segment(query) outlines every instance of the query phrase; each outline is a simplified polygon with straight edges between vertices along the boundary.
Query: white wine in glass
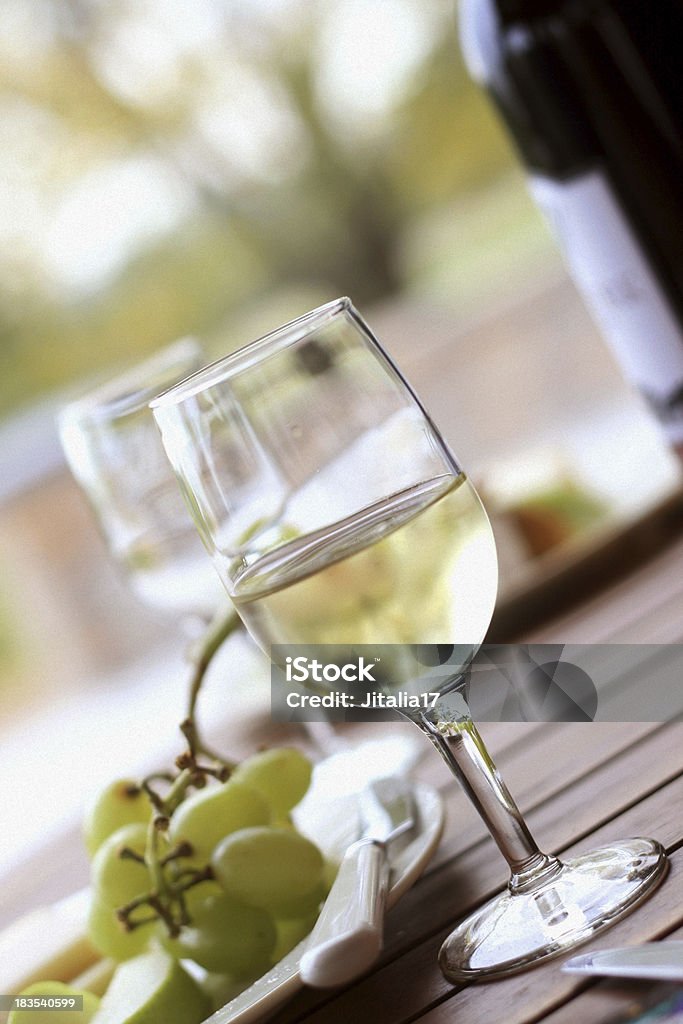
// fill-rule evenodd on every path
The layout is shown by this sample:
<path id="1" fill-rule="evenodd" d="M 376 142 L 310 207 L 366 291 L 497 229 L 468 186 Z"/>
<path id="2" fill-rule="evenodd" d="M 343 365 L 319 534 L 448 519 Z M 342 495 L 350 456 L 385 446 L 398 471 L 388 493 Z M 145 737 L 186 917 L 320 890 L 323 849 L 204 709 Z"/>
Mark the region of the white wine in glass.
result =
<path id="1" fill-rule="evenodd" d="M 450 636 L 452 643 L 471 643 L 473 638 L 482 639 L 489 623 L 497 586 L 496 550 L 488 521 L 473 487 L 463 474 L 439 477 L 399 493 L 336 525 L 334 539 L 305 536 L 287 543 L 249 565 L 235 575 L 233 599 L 249 631 L 266 650 L 273 644 L 437 643 Z"/>
<path id="2" fill-rule="evenodd" d="M 497 577 L 495 549 L 489 522 L 473 488 L 419 400 L 348 299 L 339 299 L 303 316 L 188 378 L 151 402 L 163 441 L 200 533 L 247 628 L 268 654 L 274 644 L 348 644 L 455 645 L 459 655 L 433 707 L 408 715 L 430 739 L 467 792 L 510 867 L 508 888 L 458 925 L 441 947 L 440 965 L 447 978 L 457 982 L 505 976 L 562 953 L 599 932 L 637 906 L 664 877 L 668 861 L 655 840 L 636 838 L 596 849 L 565 863 L 539 850 L 472 722 L 462 694 L 468 665 L 483 640 L 493 612 Z"/>

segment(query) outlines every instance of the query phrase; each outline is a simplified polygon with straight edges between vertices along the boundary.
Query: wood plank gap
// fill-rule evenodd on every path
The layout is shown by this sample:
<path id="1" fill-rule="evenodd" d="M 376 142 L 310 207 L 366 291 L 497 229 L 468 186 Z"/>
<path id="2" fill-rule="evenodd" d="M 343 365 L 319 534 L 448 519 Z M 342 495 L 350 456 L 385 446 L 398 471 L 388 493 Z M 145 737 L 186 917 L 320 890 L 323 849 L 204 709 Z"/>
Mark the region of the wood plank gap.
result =
<path id="1" fill-rule="evenodd" d="M 630 751 L 630 745 L 628 744 L 618 752 L 613 752 L 607 760 L 568 780 L 566 784 L 546 795 L 542 799 L 523 808 L 525 818 L 541 813 L 546 807 L 550 807 L 558 798 L 572 790 L 577 785 L 583 782 L 606 765 L 611 765 L 619 757 Z M 572 837 L 571 842 L 554 850 L 556 854 L 584 838 L 594 830 L 608 823 L 614 817 L 626 811 L 678 778 L 683 772 L 683 768 L 663 777 L 653 786 L 625 803 L 605 817 L 601 817 L 594 821 L 583 831 Z M 450 869 L 458 858 L 471 854 L 479 848 L 492 843 L 491 837 L 486 833 L 472 843 L 460 847 L 448 857 L 440 859 L 424 873 L 423 878 L 432 878 L 441 871 Z M 668 729 L 671 723 L 664 723 L 645 735 L 648 741 L 658 737 L 661 732 Z M 456 793 L 463 795 L 456 781 Z"/>
<path id="2" fill-rule="evenodd" d="M 648 986 L 647 992 L 654 996 L 652 1003 L 647 1009 L 653 1008 L 655 1002 L 659 1000 L 655 993 L 654 984 L 635 980 L 595 977 L 586 979 L 588 984 L 573 997 L 567 999 L 549 1015 L 543 1016 L 539 1019 L 551 1024 L 573 1024 L 576 1019 L 589 1020 L 586 1012 L 592 1004 L 610 1000 L 607 1006 L 601 1007 L 597 1019 L 595 1013 L 591 1014 L 592 1024 L 614 1024 L 617 1014 L 622 1013 L 624 1021 L 631 1017 L 628 1008 L 636 1001 L 636 997 L 644 995 L 644 985 Z M 679 941 L 683 936 L 683 929 L 678 924 L 669 929 L 664 929 L 656 936 L 656 941 L 673 938 Z M 661 989 L 660 998 L 665 999 L 668 989 L 672 993 L 681 989 L 673 983 L 663 983 L 656 988 Z M 645 1012 L 646 1006 L 638 1010 L 638 1014 Z M 570 1014 L 564 1011 L 572 1010 Z M 578 1002 L 578 1007 L 573 1005 Z"/>
<path id="3" fill-rule="evenodd" d="M 663 788 L 683 777 L 683 768 L 662 779 L 654 785 L 612 811 L 594 820 L 583 830 L 576 833 L 565 843 L 552 849 L 553 854 L 560 855 L 589 836 L 597 829 L 604 827 L 617 818 L 651 797 Z M 481 846 L 494 845 L 491 837 L 487 834 L 482 839 L 442 862 L 432 871 L 425 874 L 423 878 L 429 877 L 431 882 L 440 871 L 452 869 L 455 862 L 465 854 L 471 855 Z M 400 944 L 396 942 L 389 946 L 377 966 L 382 967 L 405 954 L 414 945 L 406 939 L 406 943 Z M 525 816 L 536 813 L 543 809 L 544 805 L 552 803 L 562 792 L 572 789 L 575 783 L 571 782 L 555 794 L 541 801 L 529 811 L 525 812 Z M 432 929 L 421 933 L 419 941 L 427 941 L 443 929 L 442 922 Z M 495 888 L 490 889 L 485 898 L 490 898 L 505 889 L 506 882 Z M 472 911 L 470 907 L 459 916 L 463 918 Z M 578 776 L 578 781 L 587 776 Z M 679 844 L 683 845 L 683 837 Z"/>
<path id="4" fill-rule="evenodd" d="M 608 763 L 632 750 L 635 744 L 649 742 L 671 723 L 562 723 L 564 729 L 558 730 L 559 723 L 545 723 L 553 726 L 553 730 L 531 749 L 523 746 L 519 750 L 520 761 L 503 756 L 494 758 L 515 799 L 525 815 L 534 812 L 576 784 L 584 781 L 594 772 L 599 771 Z M 460 784 L 449 774 L 443 764 L 438 765 L 446 776 L 446 781 L 438 789 L 447 806 L 446 827 L 441 847 L 422 877 L 431 875 L 457 856 L 462 856 L 488 839 L 485 827 L 472 808 Z M 526 778 L 534 763 L 545 764 L 551 752 L 562 750 L 564 743 L 569 740 L 569 750 L 576 749 L 576 736 L 588 736 L 587 730 L 601 730 L 618 724 L 627 731 L 615 744 L 611 739 L 600 744 L 601 758 L 593 762 L 580 759 L 587 766 L 577 774 L 567 775 L 562 783 L 557 782 L 548 787 L 546 774 L 540 784 L 537 777 L 530 781 Z M 467 819 L 464 825 L 457 817 L 459 804 L 466 811 Z M 577 759 L 573 754 L 567 761 L 573 771 Z M 444 851 L 448 845 L 455 843 L 446 857 Z M 540 788 L 540 795 L 532 795 Z M 457 835 L 452 836 L 457 824 Z"/>
<path id="5" fill-rule="evenodd" d="M 589 990 L 595 984 L 589 979 L 562 974 L 560 970 L 561 957 L 530 970 L 500 981 L 469 986 L 459 989 L 416 1018 L 427 1024 L 441 1024 L 450 1018 L 457 1019 L 460 1013 L 466 1021 L 476 999 L 484 1019 L 502 1019 L 493 1012 L 504 1004 L 507 1024 L 530 1024 L 544 1020 Z M 603 949 L 653 940 L 670 933 L 681 924 L 681 908 L 676 906 L 683 882 L 683 859 L 680 855 L 672 861 L 670 877 L 664 880 L 663 885 L 644 904 L 604 933 L 590 940 L 592 949 Z M 572 1012 L 572 1020 L 581 1019 Z"/>
<path id="6" fill-rule="evenodd" d="M 401 921 L 410 944 L 400 955 L 394 954 L 369 974 L 332 998 L 325 996 L 325 1012 L 321 1017 L 319 997 L 311 992 L 303 993 L 275 1019 L 281 1024 L 326 1021 L 335 1024 L 346 1020 L 346 1011 L 355 1013 L 360 1005 L 372 1007 L 380 1024 L 396 1024 L 406 1018 L 396 1015 L 399 1011 L 409 1017 L 417 1012 L 406 989 L 406 978 L 421 978 L 424 1001 L 418 1010 L 422 1013 L 444 995 L 444 983 L 439 978 L 435 958 L 440 941 L 467 913 L 503 888 L 498 854 L 491 842 L 490 857 L 477 850 L 475 856 L 468 856 L 452 879 L 436 880 L 436 884 L 419 885 L 391 912 L 400 927 Z M 585 807 L 585 794 L 575 793 L 573 803 L 561 809 L 561 815 L 551 826 L 558 838 L 548 847 L 568 849 L 590 836 L 595 846 L 629 835 L 654 834 L 669 847 L 679 843 L 683 835 L 670 811 L 671 806 L 679 806 L 683 795 L 683 786 L 680 778 L 673 782 L 648 788 L 653 795 L 628 802 L 629 808 L 614 807 L 605 825 L 581 829 L 582 840 L 574 833 L 560 839 L 562 833 L 567 834 L 567 820 L 575 821 L 576 808 Z M 611 793 L 609 774 L 605 774 L 598 792 Z M 675 734 L 670 739 L 671 752 L 680 749 L 680 740 Z M 653 759 L 641 748 L 637 753 L 647 764 Z M 621 778 L 623 765 L 609 765 L 610 769 Z M 441 920 L 434 921 L 433 916 L 441 914 Z M 449 987 L 445 990 L 451 996 L 454 990 Z M 617 831 L 614 821 L 622 821 Z M 665 881 L 668 892 L 675 895 Z"/>
<path id="7" fill-rule="evenodd" d="M 615 982 L 619 983 L 619 979 L 602 978 L 598 976 L 585 978 L 585 984 L 578 986 L 574 993 L 569 995 L 550 1010 L 553 1016 L 561 1009 L 593 990 L 597 990 L 608 985 L 614 987 Z M 683 933 L 679 925 L 675 924 L 668 928 L 664 928 L 660 933 L 646 941 L 661 941 Z M 548 1020 L 549 1012 L 543 1012 L 538 1016 L 525 1022 L 525 1024 L 538 1024 L 542 1021 Z M 674 852 L 672 848 L 671 852 L 667 848 L 667 853 Z M 681 844 L 675 844 L 678 849 Z"/>

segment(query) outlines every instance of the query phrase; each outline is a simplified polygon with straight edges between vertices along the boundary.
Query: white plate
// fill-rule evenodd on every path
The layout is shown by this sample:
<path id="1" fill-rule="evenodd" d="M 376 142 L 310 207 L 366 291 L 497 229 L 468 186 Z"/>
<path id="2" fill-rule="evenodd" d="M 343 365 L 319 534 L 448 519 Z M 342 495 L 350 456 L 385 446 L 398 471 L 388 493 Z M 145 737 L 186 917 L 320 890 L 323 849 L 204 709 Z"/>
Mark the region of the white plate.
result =
<path id="1" fill-rule="evenodd" d="M 251 1024 L 264 1020 L 298 992 L 303 986 L 299 973 L 299 962 L 308 942 L 306 938 L 267 973 L 261 977 L 247 989 L 208 1018 L 205 1024 Z M 418 814 L 417 830 L 411 842 L 396 857 L 392 863 L 391 886 L 387 901 L 388 908 L 392 907 L 416 881 L 433 855 L 441 835 L 444 819 L 443 803 L 439 794 L 434 788 L 424 785 L 414 785 L 413 792 Z"/>

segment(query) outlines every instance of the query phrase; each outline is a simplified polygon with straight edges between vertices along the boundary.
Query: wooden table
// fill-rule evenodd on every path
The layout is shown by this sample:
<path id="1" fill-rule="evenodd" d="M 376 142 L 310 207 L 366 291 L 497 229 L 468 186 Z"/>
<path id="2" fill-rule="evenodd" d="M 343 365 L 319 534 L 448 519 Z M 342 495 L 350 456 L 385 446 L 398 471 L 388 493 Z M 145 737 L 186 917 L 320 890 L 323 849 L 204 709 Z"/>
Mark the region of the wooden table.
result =
<path id="1" fill-rule="evenodd" d="M 421 775 L 440 788 L 448 805 L 448 820 L 441 846 L 422 879 L 387 917 L 385 952 L 375 970 L 344 990 L 331 993 L 303 992 L 273 1018 L 274 1024 L 353 1024 L 413 1024 L 481 1024 L 597 1024 L 627 1020 L 638 999 L 654 994 L 651 984 L 595 981 L 562 974 L 559 959 L 506 980 L 455 988 L 444 980 L 436 964 L 440 943 L 456 922 L 505 885 L 505 868 L 499 854 L 457 784 L 448 778 L 438 758 L 424 761 Z M 670 853 L 671 869 L 666 881 L 644 905 L 585 948 L 602 948 L 671 936 L 683 938 L 683 723 L 491 723 L 480 730 L 543 848 L 564 856 L 616 839 L 644 834 L 659 839 Z M 525 637 L 536 642 L 607 642 L 683 643 L 683 542 L 679 540 L 630 576 L 564 617 Z"/>
<path id="2" fill-rule="evenodd" d="M 303 991 L 272 1018 L 274 1024 L 413 1024 L 533 1024 L 606 1024 L 626 1020 L 635 999 L 653 992 L 652 986 L 580 979 L 561 974 L 558 960 L 506 980 L 457 988 L 444 981 L 436 964 L 439 945 L 456 922 L 506 885 L 504 862 L 463 793 L 430 747 L 418 770 L 419 777 L 441 789 L 447 805 L 447 824 L 441 845 L 421 880 L 387 916 L 385 951 L 374 970 L 344 990 L 326 993 Z M 480 731 L 543 849 L 567 855 L 616 839 L 645 834 L 660 840 L 670 853 L 671 873 L 652 897 L 632 915 L 589 944 L 593 948 L 637 943 L 670 935 L 683 937 L 683 723 L 487 723 Z M 624 579 L 559 619 L 526 634 L 525 641 L 592 643 L 683 643 L 683 539 L 675 540 Z M 56 840 L 28 862 L 3 899 L 0 926 L 24 910 L 84 885 L 88 864 L 74 833 Z M 387 724 L 354 726 L 358 738 L 387 729 L 415 727 Z M 240 736 L 246 751 L 254 748 L 255 736 Z"/>

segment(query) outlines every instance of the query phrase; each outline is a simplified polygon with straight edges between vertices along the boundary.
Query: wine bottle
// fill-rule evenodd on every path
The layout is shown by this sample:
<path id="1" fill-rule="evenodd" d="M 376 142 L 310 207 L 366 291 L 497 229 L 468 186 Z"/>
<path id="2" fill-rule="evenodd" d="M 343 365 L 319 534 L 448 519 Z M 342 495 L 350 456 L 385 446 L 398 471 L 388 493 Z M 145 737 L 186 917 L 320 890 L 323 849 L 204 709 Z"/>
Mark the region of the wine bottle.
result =
<path id="1" fill-rule="evenodd" d="M 462 0 L 460 14 L 461 44 L 470 73 L 487 88 L 512 135 L 528 171 L 531 194 L 550 222 L 572 277 L 627 378 L 640 389 L 661 422 L 672 445 L 683 459 L 683 84 L 680 71 L 680 49 L 683 38 L 683 4 L 675 0 L 535 0 Z"/>

